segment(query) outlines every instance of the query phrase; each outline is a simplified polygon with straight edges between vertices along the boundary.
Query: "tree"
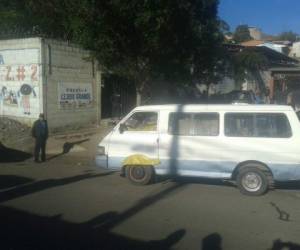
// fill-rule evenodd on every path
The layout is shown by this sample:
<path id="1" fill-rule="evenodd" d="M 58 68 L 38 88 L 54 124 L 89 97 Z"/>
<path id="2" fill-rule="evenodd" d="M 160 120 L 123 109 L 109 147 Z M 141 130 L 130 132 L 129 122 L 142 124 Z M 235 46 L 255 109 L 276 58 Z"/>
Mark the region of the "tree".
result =
<path id="1" fill-rule="evenodd" d="M 193 66 L 194 77 L 198 77 L 212 70 L 217 57 L 217 52 L 223 40 L 223 36 L 219 30 L 220 24 L 217 15 L 218 0 L 109 0 L 105 1 L 87 0 L 19 0 L 24 4 L 23 8 L 17 8 L 16 25 L 20 24 L 18 18 L 19 12 L 22 17 L 30 17 L 30 25 L 25 29 L 29 33 L 36 31 L 43 35 L 71 40 L 93 51 L 95 56 L 101 64 L 103 70 L 107 70 L 130 79 L 135 82 L 137 94 L 137 104 L 141 103 L 141 96 L 146 87 L 155 77 L 160 76 L 172 80 L 184 79 L 189 81 L 191 77 L 190 70 Z M 11 2 L 18 2 L 17 0 Z"/>
<path id="2" fill-rule="evenodd" d="M 248 25 L 241 25 L 237 26 L 235 31 L 234 34 L 233 38 L 236 43 L 240 43 L 246 41 L 252 40 L 252 36 L 251 38 L 249 30 Z"/>
<path id="3" fill-rule="evenodd" d="M 26 27 L 26 23 L 24 21 L 24 14 L 25 10 L 23 1 L 14 1 L 4 0 L 0 2 L 0 38 L 2 39 L 4 38 L 17 37 L 17 34 L 20 33 L 25 36 L 28 27 Z M 23 26 L 20 24 L 24 23 L 24 25 Z"/>
<path id="4" fill-rule="evenodd" d="M 66 13 L 67 10 L 66 1 L 52 0 L 47 1 L 33 0 L 0 0 L 0 39 L 15 38 L 21 38 L 33 36 L 39 36 L 64 39 L 70 40 L 70 33 L 68 33 L 66 18 L 67 18 Z"/>
<path id="5" fill-rule="evenodd" d="M 178 0 L 150 1 L 132 0 L 118 1 L 112 1 L 93 3 L 89 2 L 84 5 L 80 2 L 74 9 L 79 10 L 76 17 L 72 19 L 72 26 L 75 39 L 86 47 L 94 51 L 100 63 L 107 69 L 132 79 L 135 83 L 137 94 L 137 104 L 141 104 L 141 95 L 154 77 L 163 75 L 167 79 L 171 80 L 178 79 L 188 79 L 191 65 L 195 68 L 195 74 L 207 68 L 215 55 L 212 50 L 222 41 L 219 31 L 219 24 L 217 18 L 217 0 L 200 0 L 192 1 Z"/>
<path id="6" fill-rule="evenodd" d="M 230 27 L 228 23 L 223 20 L 220 20 L 219 23 L 220 31 L 224 34 L 231 34 L 230 29 Z"/>
<path id="7" fill-rule="evenodd" d="M 255 78 L 259 85 L 260 91 L 264 91 L 265 89 L 264 83 L 261 77 L 260 72 L 260 71 L 265 70 L 267 69 L 268 65 L 268 60 L 263 54 L 251 49 L 245 49 L 235 54 L 232 59 L 233 64 L 234 76 L 236 83 L 240 83 L 244 81 L 247 76 L 248 72 L 249 73 Z"/>
<path id="8" fill-rule="evenodd" d="M 298 40 L 299 40 L 299 36 L 298 34 L 291 31 L 286 31 L 288 32 L 284 32 L 280 33 L 278 37 L 277 38 L 278 40 L 287 41 L 294 42 Z"/>
<path id="9" fill-rule="evenodd" d="M 236 66 L 244 69 L 257 70 L 265 69 L 268 63 L 268 61 L 266 57 L 260 53 L 259 53 L 255 51 L 245 49 L 245 50 L 242 51 L 236 54 L 234 58 L 234 63 L 235 61 Z"/>

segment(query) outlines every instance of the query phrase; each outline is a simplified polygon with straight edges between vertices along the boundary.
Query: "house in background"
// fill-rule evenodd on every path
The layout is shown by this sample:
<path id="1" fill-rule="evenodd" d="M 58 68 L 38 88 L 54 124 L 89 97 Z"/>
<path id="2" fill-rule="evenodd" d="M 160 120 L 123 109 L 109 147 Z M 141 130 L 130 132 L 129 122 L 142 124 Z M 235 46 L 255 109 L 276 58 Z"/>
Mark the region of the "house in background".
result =
<path id="1" fill-rule="evenodd" d="M 245 43 L 246 46 L 241 45 L 227 44 L 225 45 L 231 53 L 238 53 L 244 50 L 261 54 L 268 60 L 268 67 L 267 69 L 255 72 L 248 71 L 244 80 L 241 84 L 233 84 L 234 79 L 227 77 L 223 79 L 220 83 L 219 89 L 226 89 L 227 91 L 231 88 L 235 87 L 235 90 L 239 90 L 256 92 L 258 89 L 261 94 L 268 94 L 267 102 L 284 104 L 287 103 L 287 96 L 289 92 L 296 90 L 300 90 L 300 66 L 299 61 L 273 49 L 266 46 L 258 46 L 263 43 L 253 40 Z M 225 84 L 226 86 L 220 87 Z"/>
<path id="2" fill-rule="evenodd" d="M 300 41 L 296 42 L 294 42 L 292 46 L 290 51 L 289 56 L 295 58 L 299 58 L 300 60 Z"/>
<path id="3" fill-rule="evenodd" d="M 249 30 L 250 36 L 254 39 L 237 44 L 233 44 L 231 37 L 226 38 L 227 43 L 224 45 L 230 53 L 238 53 L 245 50 L 255 52 L 264 56 L 267 60 L 268 64 L 268 68 L 256 72 L 252 70 L 246 70 L 243 82 L 235 82 L 234 76 L 226 76 L 217 83 L 203 84 L 197 87 L 200 91 L 209 93 L 207 95 L 219 95 L 226 94 L 233 91 L 248 91 L 254 93 L 260 92 L 264 96 L 265 102 L 287 104 L 288 94 L 297 90 L 300 92 L 300 67 L 299 62 L 296 57 L 300 57 L 300 42 L 293 43 L 289 41 L 278 41 L 275 36 L 268 35 L 264 33 L 258 28 L 249 26 Z M 287 56 L 292 54 L 292 57 Z"/>
<path id="4" fill-rule="evenodd" d="M 272 35 L 267 34 L 263 32 L 262 31 L 260 28 L 254 26 L 250 26 L 248 27 L 249 33 L 250 35 L 253 40 L 271 41 L 277 40 L 276 39 L 276 37 Z"/>
<path id="5" fill-rule="evenodd" d="M 292 41 L 283 41 L 279 40 L 276 36 L 269 35 L 262 32 L 261 29 L 260 29 L 256 27 L 250 26 L 248 28 L 250 36 L 251 36 L 252 40 L 246 41 L 240 44 L 243 46 L 263 46 L 268 47 L 277 51 L 281 53 L 295 57 L 294 53 L 295 54 L 297 55 L 297 50 L 299 55 L 299 51 L 297 43 L 296 42 L 294 46 Z M 291 52 L 291 50 L 295 51 L 296 52 Z"/>
<path id="6" fill-rule="evenodd" d="M 274 41 L 256 40 L 248 40 L 250 41 L 242 42 L 241 45 L 245 47 L 262 46 L 267 47 L 276 51 L 283 54 L 288 55 L 290 50 L 291 43 L 287 41 Z"/>
<path id="7" fill-rule="evenodd" d="M 262 40 L 264 34 L 262 33 L 261 29 L 253 26 L 249 26 L 248 29 L 251 37 L 255 40 Z"/>
<path id="8" fill-rule="evenodd" d="M 288 41 L 282 41 L 284 42 L 279 41 L 276 41 L 272 42 L 265 42 L 262 44 L 256 46 L 262 46 L 267 47 L 276 51 L 284 54 L 287 55 L 289 54 L 289 49 L 290 45 L 289 45 Z"/>
<path id="9" fill-rule="evenodd" d="M 242 84 L 244 89 L 251 90 L 260 86 L 261 91 L 265 87 L 269 92 L 269 96 L 268 100 L 272 102 L 284 104 L 288 103 L 288 97 L 289 93 L 300 91 L 300 67 L 299 63 L 300 53 L 300 42 L 282 41 L 276 40 L 276 37 L 265 34 L 258 28 L 253 27 L 249 27 L 249 32 L 253 40 L 247 41 L 240 44 L 243 49 L 246 49 L 260 53 L 267 58 L 269 66 L 267 70 L 259 72 L 255 78 L 249 74 L 244 84 Z"/>

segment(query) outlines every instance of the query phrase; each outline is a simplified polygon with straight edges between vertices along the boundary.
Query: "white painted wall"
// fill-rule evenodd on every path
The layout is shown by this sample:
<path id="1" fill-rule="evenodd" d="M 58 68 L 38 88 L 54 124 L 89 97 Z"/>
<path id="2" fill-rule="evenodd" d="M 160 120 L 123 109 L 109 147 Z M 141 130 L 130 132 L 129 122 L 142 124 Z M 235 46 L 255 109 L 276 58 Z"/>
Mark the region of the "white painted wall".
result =
<path id="1" fill-rule="evenodd" d="M 30 125 L 37 119 L 40 113 L 45 113 L 49 124 L 50 129 L 66 126 L 90 126 L 100 122 L 101 75 L 90 59 L 90 52 L 64 42 L 39 38 L 4 40 L 0 41 L 0 116 L 8 116 Z M 62 103 L 66 96 L 70 97 L 73 93 L 74 99 L 68 99 L 68 103 Z M 28 91 L 21 88 L 26 86 Z"/>
<path id="2" fill-rule="evenodd" d="M 260 29 L 256 27 L 249 27 L 248 29 L 251 37 L 256 40 L 261 40 L 262 38 L 262 33 L 261 29 Z"/>
<path id="3" fill-rule="evenodd" d="M 300 42 L 294 42 L 290 52 L 289 54 L 291 57 L 295 57 L 300 58 Z"/>
<path id="4" fill-rule="evenodd" d="M 8 116 L 30 125 L 38 117 L 39 113 L 43 112 L 43 107 L 41 104 L 43 103 L 42 88 L 42 77 L 41 40 L 38 38 L 32 38 L 28 39 L 0 40 L 0 116 Z"/>

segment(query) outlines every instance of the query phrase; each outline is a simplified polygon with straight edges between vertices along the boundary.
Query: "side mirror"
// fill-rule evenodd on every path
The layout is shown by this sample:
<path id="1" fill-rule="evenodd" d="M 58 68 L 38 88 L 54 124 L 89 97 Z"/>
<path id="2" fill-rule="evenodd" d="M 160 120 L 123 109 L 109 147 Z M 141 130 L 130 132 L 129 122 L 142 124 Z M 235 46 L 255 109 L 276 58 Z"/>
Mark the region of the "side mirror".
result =
<path id="1" fill-rule="evenodd" d="M 115 121 L 110 121 L 109 120 L 108 125 L 112 126 L 116 126 L 118 122 L 114 120 Z"/>
<path id="2" fill-rule="evenodd" d="M 119 127 L 119 131 L 121 135 L 125 130 L 126 132 L 127 128 L 125 124 L 123 123 L 121 123 Z"/>

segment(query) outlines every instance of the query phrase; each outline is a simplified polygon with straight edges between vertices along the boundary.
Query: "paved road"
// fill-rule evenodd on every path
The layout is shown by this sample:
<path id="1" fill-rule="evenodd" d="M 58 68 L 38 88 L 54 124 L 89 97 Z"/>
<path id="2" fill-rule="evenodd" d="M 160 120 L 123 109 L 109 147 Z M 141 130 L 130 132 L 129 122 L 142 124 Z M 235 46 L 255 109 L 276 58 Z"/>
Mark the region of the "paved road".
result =
<path id="1" fill-rule="evenodd" d="M 295 186 L 277 190 L 260 197 L 248 197 L 243 195 L 234 187 L 217 182 L 211 182 L 194 179 L 185 179 L 174 182 L 167 180 L 148 186 L 134 186 L 116 173 L 108 173 L 95 169 L 92 159 L 94 141 L 85 142 L 67 154 L 56 154 L 45 164 L 33 164 L 31 158 L 24 162 L 4 164 L 0 164 L 0 213 L 1 243 L 2 249 L 168 249 L 195 249 L 204 250 L 265 249 L 283 249 L 284 244 L 291 247 L 285 249 L 300 249 L 300 189 Z"/>

